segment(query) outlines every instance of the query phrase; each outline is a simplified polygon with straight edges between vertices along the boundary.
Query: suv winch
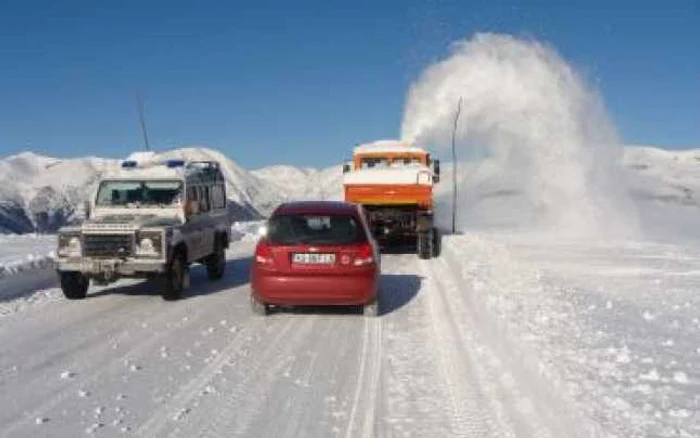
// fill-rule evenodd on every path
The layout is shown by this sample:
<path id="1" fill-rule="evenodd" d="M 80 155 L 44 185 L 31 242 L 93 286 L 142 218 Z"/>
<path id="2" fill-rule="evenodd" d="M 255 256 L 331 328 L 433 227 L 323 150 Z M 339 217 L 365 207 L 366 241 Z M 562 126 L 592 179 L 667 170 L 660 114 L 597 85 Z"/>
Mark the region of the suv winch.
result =
<path id="1" fill-rule="evenodd" d="M 58 271 L 63 292 L 67 299 L 81 299 L 86 297 L 90 281 L 105 285 L 124 277 L 141 278 L 158 278 L 161 296 L 167 300 L 179 299 L 189 284 L 189 265 L 196 262 L 204 264 L 211 281 L 222 278 L 226 266 L 225 251 L 229 244 L 231 221 L 229 217 L 224 179 L 219 163 L 214 161 L 188 161 L 177 159 L 156 161 L 153 153 L 135 153 L 121 163 L 119 170 L 101 179 L 93 199 L 86 203 L 86 220 L 82 225 L 64 227 L 58 231 Z"/>

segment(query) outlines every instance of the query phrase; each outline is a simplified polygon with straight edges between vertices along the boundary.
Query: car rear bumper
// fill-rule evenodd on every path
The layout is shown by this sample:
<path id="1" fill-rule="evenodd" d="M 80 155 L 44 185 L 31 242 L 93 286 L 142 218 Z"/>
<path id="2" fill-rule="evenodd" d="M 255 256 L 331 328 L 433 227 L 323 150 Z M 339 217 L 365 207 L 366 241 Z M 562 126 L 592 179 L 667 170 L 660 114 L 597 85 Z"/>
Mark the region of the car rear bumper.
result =
<path id="1" fill-rule="evenodd" d="M 252 290 L 257 299 L 267 304 L 282 305 L 360 305 L 372 303 L 376 298 L 378 280 L 375 273 L 353 276 L 299 276 L 279 275 L 268 273 L 261 275 L 254 273 L 252 280 Z"/>

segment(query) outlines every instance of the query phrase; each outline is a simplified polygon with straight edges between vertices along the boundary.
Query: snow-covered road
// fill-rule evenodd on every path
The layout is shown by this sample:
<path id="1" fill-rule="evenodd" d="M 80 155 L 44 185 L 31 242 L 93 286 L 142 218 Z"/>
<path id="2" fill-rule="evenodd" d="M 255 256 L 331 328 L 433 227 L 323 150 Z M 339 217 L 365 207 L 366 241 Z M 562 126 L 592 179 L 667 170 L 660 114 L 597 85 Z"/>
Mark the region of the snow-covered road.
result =
<path id="1" fill-rule="evenodd" d="M 108 288 L 94 288 L 86 301 L 68 302 L 54 288 L 0 304 L 0 435 L 9 437 L 42 436 L 245 436 L 434 437 L 535 436 L 697 436 L 700 432 L 698 413 L 700 368 L 698 334 L 700 254 L 669 245 L 562 242 L 546 243 L 541 236 L 475 234 L 446 238 L 443 258 L 424 262 L 409 254 L 384 255 L 381 318 L 369 319 L 352 310 L 306 309 L 276 313 L 266 318 L 251 316 L 247 300 L 251 242 L 238 242 L 230 252 L 227 276 L 219 283 L 209 283 L 202 269 L 195 267 L 188 298 L 177 302 L 163 302 L 148 283 L 122 282 Z"/>

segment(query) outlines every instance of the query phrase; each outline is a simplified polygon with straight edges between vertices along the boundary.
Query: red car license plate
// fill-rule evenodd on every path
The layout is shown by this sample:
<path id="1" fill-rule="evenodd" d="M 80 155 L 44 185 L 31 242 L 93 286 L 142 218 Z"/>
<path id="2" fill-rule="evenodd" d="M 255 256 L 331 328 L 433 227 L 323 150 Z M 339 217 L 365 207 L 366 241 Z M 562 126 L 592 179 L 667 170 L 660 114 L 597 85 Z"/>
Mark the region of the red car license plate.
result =
<path id="1" fill-rule="evenodd" d="M 295 253 L 292 257 L 292 262 L 296 264 L 335 264 L 335 254 L 304 253 Z"/>

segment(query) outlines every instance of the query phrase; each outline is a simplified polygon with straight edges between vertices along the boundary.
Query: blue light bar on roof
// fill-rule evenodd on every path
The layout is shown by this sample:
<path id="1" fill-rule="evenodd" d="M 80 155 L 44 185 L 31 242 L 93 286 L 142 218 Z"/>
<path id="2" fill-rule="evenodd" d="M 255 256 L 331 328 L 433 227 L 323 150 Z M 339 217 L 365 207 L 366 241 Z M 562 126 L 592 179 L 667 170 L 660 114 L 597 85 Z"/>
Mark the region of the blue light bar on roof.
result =
<path id="1" fill-rule="evenodd" d="M 137 167 L 138 163 L 136 161 L 130 160 L 125 160 L 127 161 L 123 161 L 121 167 L 125 169 L 129 169 Z"/>
<path id="2" fill-rule="evenodd" d="M 185 165 L 185 161 L 181 159 L 173 159 L 169 160 L 167 160 L 163 163 L 169 168 L 184 167 Z"/>

